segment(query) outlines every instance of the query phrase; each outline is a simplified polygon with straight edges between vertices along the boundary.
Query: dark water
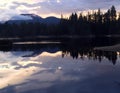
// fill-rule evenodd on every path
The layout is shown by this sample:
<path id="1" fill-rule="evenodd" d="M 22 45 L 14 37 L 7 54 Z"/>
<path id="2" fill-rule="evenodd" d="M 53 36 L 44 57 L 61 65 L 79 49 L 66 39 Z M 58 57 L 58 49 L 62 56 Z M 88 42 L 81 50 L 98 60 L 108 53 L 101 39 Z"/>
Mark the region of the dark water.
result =
<path id="1" fill-rule="evenodd" d="M 48 41 L 32 42 L 15 42 L 14 45 L 10 46 L 1 46 L 0 49 L 0 93 L 120 93 L 120 61 L 119 38 L 96 38 L 92 39 L 88 38 L 83 38 L 81 39 L 64 39 L 53 41 Z M 117 50 L 111 49 L 105 50 L 103 47 L 101 50 L 101 47 L 108 46 L 113 46 L 117 44 L 118 46 L 114 49 L 118 49 Z"/>

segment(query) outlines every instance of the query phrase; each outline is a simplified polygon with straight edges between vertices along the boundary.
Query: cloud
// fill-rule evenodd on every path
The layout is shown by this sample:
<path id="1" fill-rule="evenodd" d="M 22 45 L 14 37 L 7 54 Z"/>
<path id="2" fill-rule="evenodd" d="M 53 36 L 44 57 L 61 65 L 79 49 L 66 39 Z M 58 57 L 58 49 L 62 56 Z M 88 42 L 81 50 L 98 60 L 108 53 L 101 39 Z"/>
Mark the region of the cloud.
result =
<path id="1" fill-rule="evenodd" d="M 34 13 L 39 15 L 43 17 L 49 16 L 50 15 L 54 15 L 58 16 L 58 15 L 60 16 L 61 14 L 65 14 L 65 15 L 70 13 L 73 12 L 81 11 L 92 10 L 100 8 L 105 10 L 106 9 L 110 8 L 112 5 L 116 5 L 115 6 L 118 11 L 120 8 L 120 0 L 18 0 L 20 1 L 16 0 L 0 0 L 3 3 L 0 3 L 0 11 L 2 14 L 0 16 L 0 20 L 8 20 L 13 16 L 23 13 Z"/>
<path id="2" fill-rule="evenodd" d="M 60 0 L 58 4 L 57 0 L 49 0 L 49 2 L 44 2 L 40 3 L 41 9 L 41 10 L 45 10 L 46 11 L 59 13 L 60 12 L 66 13 L 66 12 L 68 13 L 77 11 L 81 11 L 91 9 L 97 9 L 99 8 L 106 9 L 110 8 L 112 5 L 116 5 L 114 6 L 119 7 L 120 1 L 118 0 L 88 0 L 90 1 L 86 0 Z"/>
<path id="3" fill-rule="evenodd" d="M 31 20 L 33 19 L 29 16 L 17 15 L 14 16 L 10 19 L 13 20 Z"/>

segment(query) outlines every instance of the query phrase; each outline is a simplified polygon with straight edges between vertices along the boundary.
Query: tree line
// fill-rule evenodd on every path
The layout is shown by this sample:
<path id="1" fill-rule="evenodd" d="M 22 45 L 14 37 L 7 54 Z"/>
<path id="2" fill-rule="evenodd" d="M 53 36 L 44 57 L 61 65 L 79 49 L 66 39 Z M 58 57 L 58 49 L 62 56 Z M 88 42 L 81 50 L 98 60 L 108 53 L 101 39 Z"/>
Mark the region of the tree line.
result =
<path id="1" fill-rule="evenodd" d="M 62 35 L 71 36 L 75 36 L 73 35 L 82 36 L 86 36 L 91 35 L 96 36 L 113 35 L 119 35 L 120 33 L 120 13 L 117 12 L 115 7 L 113 5 L 111 8 L 106 11 L 108 12 L 103 13 L 99 8 L 97 11 L 89 12 L 85 15 L 81 12 L 80 14 L 74 13 L 73 13 L 68 17 L 70 18 L 65 18 L 61 17 L 60 22 L 57 24 L 45 24 L 38 22 L 28 22 L 24 21 L 19 24 L 14 23 L 12 24 L 5 22 L 4 24 L 0 24 L 0 37 L 18 37 L 35 36 L 47 35 L 50 36 L 64 36 Z"/>

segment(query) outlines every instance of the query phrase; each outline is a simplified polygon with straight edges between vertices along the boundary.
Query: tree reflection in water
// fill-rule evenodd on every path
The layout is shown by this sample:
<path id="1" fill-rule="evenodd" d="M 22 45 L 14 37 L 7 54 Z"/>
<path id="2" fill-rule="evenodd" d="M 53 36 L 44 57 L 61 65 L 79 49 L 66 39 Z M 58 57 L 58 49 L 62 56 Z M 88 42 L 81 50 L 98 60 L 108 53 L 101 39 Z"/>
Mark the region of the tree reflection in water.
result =
<path id="1" fill-rule="evenodd" d="M 62 53 L 62 57 L 66 56 L 66 55 L 70 54 L 70 55 L 74 60 L 74 58 L 78 59 L 79 58 L 83 59 L 87 57 L 87 58 L 95 60 L 99 60 L 100 63 L 104 58 L 106 58 L 110 61 L 115 65 L 117 60 L 117 55 L 118 57 L 117 53 L 119 52 L 105 51 L 96 50 L 85 52 L 87 51 L 82 50 L 84 51 L 74 51 L 70 50 L 72 51 L 63 51 Z"/>
<path id="2" fill-rule="evenodd" d="M 24 44 L 16 44 L 11 46 L 1 47 L 0 45 L 0 50 L 3 51 L 33 51 L 33 53 L 28 55 L 26 55 L 23 57 L 36 56 L 40 54 L 45 51 L 50 53 L 54 53 L 58 51 L 62 51 L 62 57 L 66 57 L 64 56 L 69 55 L 74 59 L 80 58 L 83 59 L 87 57 L 90 61 L 90 59 L 95 60 L 99 60 L 100 63 L 104 58 L 106 58 L 110 61 L 115 65 L 118 57 L 118 54 L 120 54 L 118 51 L 112 51 L 114 50 L 110 51 L 94 50 L 95 47 L 107 46 L 116 45 L 114 44 L 119 44 L 120 38 L 115 38 L 109 37 L 111 38 L 105 37 L 101 38 L 97 37 L 98 38 L 64 38 L 53 40 L 47 40 L 48 43 L 39 43 L 41 42 L 39 41 L 34 41 L 36 42 L 35 44 L 28 44 L 24 42 Z M 55 43 L 56 41 L 61 43 Z M 53 42 L 53 43 L 49 43 L 49 42 Z M 42 39 L 41 41 L 43 42 Z M 44 41 L 46 42 L 46 40 Z M 39 42 L 38 43 L 38 44 L 36 43 Z"/>

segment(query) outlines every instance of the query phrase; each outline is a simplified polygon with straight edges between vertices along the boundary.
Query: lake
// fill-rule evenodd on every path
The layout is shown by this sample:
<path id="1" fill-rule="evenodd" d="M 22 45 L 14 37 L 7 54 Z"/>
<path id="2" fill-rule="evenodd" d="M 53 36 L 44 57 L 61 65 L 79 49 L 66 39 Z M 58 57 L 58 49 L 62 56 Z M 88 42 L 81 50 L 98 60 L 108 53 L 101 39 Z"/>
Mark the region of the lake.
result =
<path id="1" fill-rule="evenodd" d="M 46 40 L 40 41 L 34 42 L 36 41 L 20 42 L 14 42 L 12 46 L 0 46 L 0 93 L 120 93 L 120 52 L 119 47 L 120 39 L 118 38 L 85 38 L 77 39 L 79 38 L 75 39 L 64 39 L 52 41 Z M 114 50 L 114 45 L 119 45 L 115 48 Z"/>

